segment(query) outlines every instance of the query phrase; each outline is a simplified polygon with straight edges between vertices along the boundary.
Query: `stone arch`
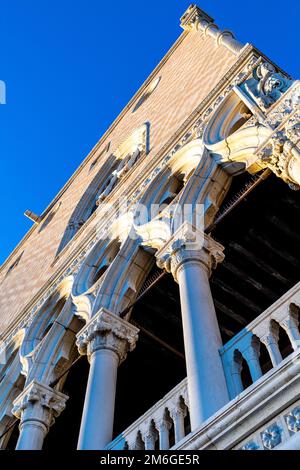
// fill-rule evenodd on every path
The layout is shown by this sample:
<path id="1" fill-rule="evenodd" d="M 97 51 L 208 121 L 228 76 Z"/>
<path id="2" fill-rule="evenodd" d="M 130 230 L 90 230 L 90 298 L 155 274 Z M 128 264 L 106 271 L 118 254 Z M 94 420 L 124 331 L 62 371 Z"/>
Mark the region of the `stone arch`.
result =
<path id="1" fill-rule="evenodd" d="M 55 256 L 57 256 L 71 240 L 77 232 L 85 223 L 95 211 L 97 209 L 96 202 L 98 193 L 104 188 L 109 176 L 115 167 L 117 162 L 116 157 L 112 154 L 111 154 L 88 186 L 75 208 L 70 218 Z"/>
<path id="2" fill-rule="evenodd" d="M 35 355 L 34 360 L 28 372 L 26 384 L 28 384 L 34 379 L 42 383 L 49 385 L 54 381 L 58 380 L 63 372 L 74 360 L 79 355 L 75 345 L 76 341 L 76 334 L 84 327 L 84 321 L 77 316 L 73 307 L 72 299 L 69 298 L 64 307 L 41 344 Z M 62 388 L 65 376 L 59 382 L 57 386 L 59 390 Z"/>
<path id="3" fill-rule="evenodd" d="M 141 199 L 139 204 L 144 206 L 148 209 L 147 214 L 147 219 L 143 218 L 142 223 L 146 223 L 156 216 L 162 211 L 164 207 L 168 206 L 176 201 L 178 202 L 184 192 L 188 182 L 202 157 L 203 153 L 203 147 L 200 140 L 194 140 L 183 147 L 174 154 L 168 163 L 156 177 Z M 139 224 L 138 218 L 135 216 L 135 222 Z M 154 212 L 150 210 L 155 204 Z"/>
<path id="4" fill-rule="evenodd" d="M 18 395 L 22 392 L 25 382 L 25 378 L 22 372 L 22 366 L 19 353 L 20 351 L 20 347 L 24 338 L 25 332 L 22 328 L 1 351 L 1 362 L 3 362 L 0 366 L 0 435 L 4 433 L 14 421 L 14 418 L 11 412 L 13 402 Z M 11 429 L 0 441 L 0 449 L 5 449 L 12 433 Z"/>
<path id="5" fill-rule="evenodd" d="M 253 112 L 253 104 L 245 97 L 241 98 L 241 94 L 234 89 L 228 95 L 217 109 L 210 119 L 204 131 L 203 140 L 205 146 L 219 163 L 226 168 L 229 173 L 234 174 L 245 169 L 254 174 L 266 167 L 259 161 L 256 152 L 260 145 L 272 134 L 272 130 L 258 122 L 252 122 Z"/>
<path id="6" fill-rule="evenodd" d="M 150 126 L 148 122 L 137 128 L 112 152 L 90 184 L 84 193 L 72 214 L 56 254 L 56 257 L 74 236 L 77 232 L 97 209 L 98 205 L 112 192 L 127 172 L 132 168 L 143 153 L 148 153 L 149 147 L 149 132 Z"/>
<path id="7" fill-rule="evenodd" d="M 48 337 L 64 311 L 70 299 L 71 291 L 74 279 L 73 276 L 69 276 L 61 282 L 61 283 L 48 299 L 44 303 L 38 312 L 34 316 L 31 321 L 25 329 L 24 337 L 20 351 L 20 355 L 23 368 L 23 373 L 27 375 L 27 379 L 33 374 L 29 373 L 32 368 L 41 349 L 43 349 L 43 345 L 47 340 Z"/>
<path id="8" fill-rule="evenodd" d="M 88 295 L 90 293 L 94 291 L 106 272 L 109 266 L 117 255 L 120 249 L 121 242 L 116 238 L 110 237 L 106 240 L 99 240 L 86 257 L 75 279 L 72 291 L 73 297 L 80 296 L 84 294 Z"/>
<path id="9" fill-rule="evenodd" d="M 93 314 L 96 314 L 98 310 L 102 307 L 106 308 L 115 314 L 119 314 L 135 300 L 140 288 L 154 263 L 154 257 L 142 247 L 140 238 L 129 236 L 122 243 L 119 252 L 110 266 L 104 279 L 100 287 L 93 309 Z"/>

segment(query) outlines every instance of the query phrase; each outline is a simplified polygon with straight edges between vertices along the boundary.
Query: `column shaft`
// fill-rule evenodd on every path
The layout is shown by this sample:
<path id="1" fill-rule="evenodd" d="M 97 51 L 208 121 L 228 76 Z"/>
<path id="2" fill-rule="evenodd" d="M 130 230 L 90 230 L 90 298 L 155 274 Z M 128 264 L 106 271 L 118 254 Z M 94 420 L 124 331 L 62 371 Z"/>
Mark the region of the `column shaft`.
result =
<path id="1" fill-rule="evenodd" d="M 36 421 L 30 420 L 32 421 L 27 421 L 23 422 L 20 426 L 20 433 L 16 448 L 16 450 L 42 450 L 44 439 L 47 433 L 47 428 L 43 423 Z"/>
<path id="2" fill-rule="evenodd" d="M 184 263 L 178 271 L 177 275 L 180 291 L 183 327 L 186 358 L 192 430 L 196 429 L 200 424 L 228 402 L 228 395 L 219 349 L 222 345 L 221 338 L 208 278 L 208 273 L 205 267 L 200 262 L 193 261 Z"/>
<path id="3" fill-rule="evenodd" d="M 83 450 L 102 450 L 112 440 L 116 385 L 119 359 L 116 353 L 107 349 L 101 349 L 93 353 L 91 357 L 91 363 L 82 419 L 78 445 L 78 449 Z"/>

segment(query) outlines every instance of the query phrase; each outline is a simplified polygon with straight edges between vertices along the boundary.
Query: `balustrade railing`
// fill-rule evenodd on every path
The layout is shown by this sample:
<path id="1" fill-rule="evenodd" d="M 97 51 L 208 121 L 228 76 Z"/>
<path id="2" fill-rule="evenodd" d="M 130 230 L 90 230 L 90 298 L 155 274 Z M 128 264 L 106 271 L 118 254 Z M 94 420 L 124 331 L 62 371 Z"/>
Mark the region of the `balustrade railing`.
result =
<path id="1" fill-rule="evenodd" d="M 190 432 L 189 411 L 189 407 L 187 389 L 187 380 L 185 379 L 172 390 L 162 399 L 158 402 L 121 434 L 108 445 L 106 449 L 113 450 L 121 450 L 125 449 L 132 450 L 167 450 L 171 447 L 179 442 Z"/>
<path id="2" fill-rule="evenodd" d="M 220 352 L 222 359 L 230 397 L 234 398 L 246 388 L 243 378 L 242 372 L 246 362 L 253 382 L 257 381 L 263 374 L 262 365 L 260 358 L 261 349 L 263 344 L 265 346 L 272 366 L 275 367 L 281 363 L 283 359 L 282 353 L 279 342 L 279 335 L 280 329 L 284 330 L 290 344 L 291 350 L 295 351 L 300 348 L 299 316 L 300 304 L 300 283 L 298 283 L 264 312 L 221 348 Z"/>

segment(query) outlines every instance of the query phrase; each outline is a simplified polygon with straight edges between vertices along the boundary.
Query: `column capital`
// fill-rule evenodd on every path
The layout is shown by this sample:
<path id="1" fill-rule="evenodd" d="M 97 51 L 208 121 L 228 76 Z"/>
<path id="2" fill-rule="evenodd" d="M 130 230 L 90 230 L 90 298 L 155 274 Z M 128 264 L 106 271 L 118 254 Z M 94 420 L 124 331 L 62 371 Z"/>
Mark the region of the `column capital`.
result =
<path id="1" fill-rule="evenodd" d="M 224 247 L 202 231 L 197 229 L 186 221 L 174 234 L 171 238 L 156 254 L 157 264 L 160 268 L 164 268 L 167 272 L 171 272 L 176 281 L 178 270 L 186 263 L 200 263 L 206 268 L 210 277 L 212 270 L 216 268 L 217 264 L 223 261 L 224 257 Z"/>
<path id="2" fill-rule="evenodd" d="M 117 354 L 120 363 L 126 359 L 128 352 L 134 350 L 138 337 L 139 329 L 133 325 L 118 316 L 103 308 L 100 309 L 100 310 L 77 335 L 77 341 L 76 343 L 80 354 L 83 355 L 87 354 L 89 357 L 98 350 L 104 349 L 111 350 Z"/>
<path id="3" fill-rule="evenodd" d="M 55 418 L 58 417 L 65 408 L 68 396 L 46 385 L 33 380 L 14 401 L 13 404 L 12 414 L 21 420 L 21 422 L 30 421 L 37 421 L 43 424 L 48 429 L 53 423 Z"/>

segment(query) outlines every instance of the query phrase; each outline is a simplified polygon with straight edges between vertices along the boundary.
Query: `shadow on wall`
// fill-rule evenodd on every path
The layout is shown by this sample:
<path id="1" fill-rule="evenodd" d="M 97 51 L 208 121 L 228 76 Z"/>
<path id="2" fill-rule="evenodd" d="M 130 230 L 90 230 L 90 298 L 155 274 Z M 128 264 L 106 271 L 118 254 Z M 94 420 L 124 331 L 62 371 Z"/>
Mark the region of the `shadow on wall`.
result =
<path id="1" fill-rule="evenodd" d="M 71 240 L 77 232 L 85 223 L 95 211 L 97 208 L 97 196 L 101 190 L 103 190 L 110 174 L 116 166 L 117 160 L 115 156 L 111 154 L 105 163 L 100 169 L 84 193 L 72 214 L 67 225 L 63 236 L 55 256 L 57 257 L 64 248 Z M 96 164 L 93 168 L 96 169 Z"/>

